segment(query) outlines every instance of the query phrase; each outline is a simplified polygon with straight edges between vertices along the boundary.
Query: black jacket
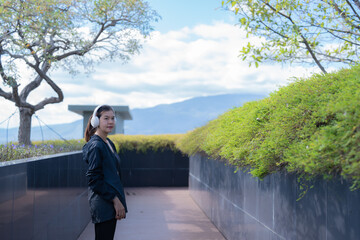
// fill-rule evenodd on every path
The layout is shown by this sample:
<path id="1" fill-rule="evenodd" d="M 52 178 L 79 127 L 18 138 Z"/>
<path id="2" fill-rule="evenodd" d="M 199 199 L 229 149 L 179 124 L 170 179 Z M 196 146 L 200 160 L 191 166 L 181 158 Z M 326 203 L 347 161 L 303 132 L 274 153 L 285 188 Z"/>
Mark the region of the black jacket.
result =
<path id="1" fill-rule="evenodd" d="M 115 210 L 112 201 L 116 195 L 125 207 L 127 213 L 127 208 L 123 186 L 121 181 L 120 160 L 118 154 L 112 152 L 107 144 L 97 135 L 93 135 L 89 141 L 83 147 L 83 158 L 88 164 L 88 169 L 86 173 L 88 183 L 90 211 L 93 223 L 100 223 L 115 218 Z M 109 139 L 107 139 L 111 145 L 113 150 L 116 150 L 113 142 Z"/>

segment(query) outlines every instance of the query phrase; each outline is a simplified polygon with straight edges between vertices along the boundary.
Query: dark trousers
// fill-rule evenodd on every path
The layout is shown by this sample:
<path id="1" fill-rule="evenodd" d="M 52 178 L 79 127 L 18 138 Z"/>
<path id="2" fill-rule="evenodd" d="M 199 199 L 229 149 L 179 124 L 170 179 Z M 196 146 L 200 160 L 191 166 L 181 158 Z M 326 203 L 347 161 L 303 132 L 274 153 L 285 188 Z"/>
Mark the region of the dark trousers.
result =
<path id="1" fill-rule="evenodd" d="M 95 240 L 113 240 L 116 227 L 117 220 L 115 219 L 113 219 L 111 220 L 95 224 Z"/>

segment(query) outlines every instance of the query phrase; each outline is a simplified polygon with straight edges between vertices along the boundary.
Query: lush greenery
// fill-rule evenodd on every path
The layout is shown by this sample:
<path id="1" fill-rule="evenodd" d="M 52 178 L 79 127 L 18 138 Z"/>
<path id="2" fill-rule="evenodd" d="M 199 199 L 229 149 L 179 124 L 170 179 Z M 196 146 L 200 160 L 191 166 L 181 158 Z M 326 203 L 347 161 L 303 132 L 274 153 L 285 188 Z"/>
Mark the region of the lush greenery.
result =
<path id="1" fill-rule="evenodd" d="M 160 151 L 164 149 L 170 149 L 174 151 L 180 151 L 175 144 L 178 140 L 184 134 L 170 134 L 168 135 L 112 135 L 108 137 L 113 141 L 116 146 L 118 151 L 125 151 L 129 150 L 131 151 L 146 152 L 147 150 Z"/>
<path id="2" fill-rule="evenodd" d="M 279 62 L 311 62 L 315 64 L 325 73 L 326 63 L 342 63 L 346 65 L 350 64 L 359 63 L 358 51 L 360 30 L 359 26 L 360 20 L 360 4 L 359 0 L 336 1 L 330 0 L 225 0 L 221 3 L 233 11 L 239 19 L 239 25 L 251 36 L 261 37 L 262 41 L 249 41 L 248 45 L 241 50 L 240 54 L 243 58 L 255 63 L 256 67 L 260 62 L 267 60 Z"/>
<path id="3" fill-rule="evenodd" d="M 329 74 L 317 74 L 307 79 L 293 79 L 289 85 L 274 92 L 267 98 L 258 101 L 248 102 L 241 107 L 232 109 L 206 125 L 185 134 L 165 135 L 114 135 L 110 136 L 119 151 L 126 150 L 134 150 L 143 152 L 168 148 L 191 155 L 195 153 L 202 152 L 215 159 L 226 159 L 229 163 L 242 169 L 249 169 L 254 176 L 262 178 L 270 173 L 284 169 L 290 172 L 300 173 L 301 176 L 310 177 L 322 176 L 328 178 L 339 174 L 353 182 L 352 189 L 360 188 L 360 66 L 356 66 L 350 69 L 345 69 Z M 1 146 L 0 151 L 1 159 L 15 159 L 66 151 L 79 150 L 85 142 L 78 140 L 69 143 L 57 141 L 41 143 L 34 143 L 33 147 L 28 147 L 15 145 Z M 34 155 L 29 154 L 34 151 Z"/>
<path id="4" fill-rule="evenodd" d="M 34 157 L 54 154 L 57 153 L 69 152 L 73 151 L 80 150 L 84 144 L 84 140 L 70 140 L 65 142 L 61 140 L 55 140 L 53 141 L 37 142 L 33 142 L 33 145 L 29 146 L 23 145 L 25 144 L 20 145 L 17 143 L 11 143 L 3 145 L 0 145 L 0 161 L 7 161 Z"/>
<path id="5" fill-rule="evenodd" d="M 306 176 L 316 176 L 321 175 L 328 178 L 336 174 L 340 174 L 353 182 L 353 189 L 360 187 L 360 65 L 349 69 L 345 69 L 331 74 L 321 75 L 315 75 L 308 79 L 294 79 L 288 86 L 281 88 L 263 100 L 250 102 L 241 107 L 233 109 L 205 125 L 188 133 L 179 141 L 178 145 L 181 150 L 191 155 L 197 152 L 204 152 L 213 158 L 222 159 L 227 159 L 229 163 L 240 168 L 248 168 L 253 175 L 261 178 L 268 174 L 284 168 L 291 172 L 296 172 Z"/>

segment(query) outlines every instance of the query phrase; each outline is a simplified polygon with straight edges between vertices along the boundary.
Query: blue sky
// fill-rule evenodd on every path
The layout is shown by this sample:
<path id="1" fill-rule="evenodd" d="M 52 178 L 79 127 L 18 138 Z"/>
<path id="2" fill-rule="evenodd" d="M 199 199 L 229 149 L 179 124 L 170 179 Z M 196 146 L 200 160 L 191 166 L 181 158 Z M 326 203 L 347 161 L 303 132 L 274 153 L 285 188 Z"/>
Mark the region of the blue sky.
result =
<path id="1" fill-rule="evenodd" d="M 146 40 L 139 55 L 134 56 L 126 65 L 119 62 L 104 62 L 98 65 L 90 75 L 80 74 L 74 77 L 60 70 L 56 71 L 52 76 L 64 92 L 65 100 L 59 104 L 48 105 L 36 114 L 47 124 L 73 122 L 83 117 L 68 111 L 68 105 L 75 104 L 97 104 L 126 105 L 131 109 L 151 107 L 156 105 L 176 102 L 195 97 L 232 93 L 262 93 L 267 94 L 288 83 L 288 79 L 293 76 L 306 76 L 317 69 L 298 66 L 290 67 L 272 63 L 262 65 L 258 68 L 248 67 L 248 63 L 242 62 L 238 56 L 240 50 L 249 40 L 253 43 L 261 41 L 255 37 L 247 39 L 245 33 L 236 25 L 236 19 L 232 13 L 221 10 L 221 0 L 149 0 L 150 5 L 163 17 L 158 23 L 154 23 L 155 30 L 150 38 Z M 44 85 L 30 95 L 31 100 L 34 104 L 45 97 L 55 96 L 50 88 Z M 0 103 L 0 123 L 17 109 L 13 104 L 1 98 Z M 14 116 L 8 126 L 18 126 L 18 118 Z M 33 126 L 38 123 L 33 118 Z M 4 123 L 0 128 L 5 128 Z"/>
<path id="2" fill-rule="evenodd" d="M 176 30 L 180 29 L 184 27 L 191 27 L 195 26 L 199 24 L 210 24 L 216 21 L 236 22 L 232 15 L 225 11 L 221 9 L 221 0 L 185 0 L 181 1 L 171 0 L 149 0 L 150 5 L 162 16 L 162 20 L 155 24 L 155 30 L 162 32 L 166 32 L 172 30 Z"/>

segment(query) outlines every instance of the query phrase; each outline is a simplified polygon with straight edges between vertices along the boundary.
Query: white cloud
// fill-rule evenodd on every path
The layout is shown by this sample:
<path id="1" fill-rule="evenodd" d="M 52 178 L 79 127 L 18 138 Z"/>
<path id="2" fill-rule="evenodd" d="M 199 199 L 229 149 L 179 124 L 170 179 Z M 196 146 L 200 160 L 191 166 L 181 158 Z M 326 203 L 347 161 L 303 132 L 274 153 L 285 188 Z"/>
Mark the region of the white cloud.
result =
<path id="1" fill-rule="evenodd" d="M 198 25 L 193 28 L 186 28 L 166 33 L 154 32 L 151 38 L 147 39 L 140 54 L 135 56 L 126 64 L 118 62 L 106 62 L 98 65 L 93 73 L 88 76 L 81 74 L 70 80 L 68 74 L 57 71 L 52 75 L 64 92 L 65 98 L 63 103 L 46 106 L 44 110 L 39 111 L 38 115 L 48 124 L 69 122 L 82 118 L 66 109 L 68 104 L 98 104 L 107 103 L 115 105 L 127 105 L 131 108 L 149 107 L 163 103 L 171 103 L 193 97 L 200 96 L 242 92 L 251 93 L 268 93 L 287 83 L 287 79 L 292 76 L 307 76 L 313 71 L 317 71 L 317 68 L 289 67 L 283 68 L 278 64 L 261 65 L 259 68 L 249 67 L 247 62 L 242 62 L 238 55 L 241 48 L 249 42 L 254 43 L 261 41 L 255 38 L 246 39 L 243 31 L 236 26 L 220 22 L 209 25 Z M 0 99 L 1 117 L 0 122 L 12 113 L 15 108 L 8 100 Z M 41 99 L 56 94 L 48 87 L 43 86 L 32 95 L 32 101 L 36 102 Z M 1 124 L 0 128 L 7 127 Z"/>

